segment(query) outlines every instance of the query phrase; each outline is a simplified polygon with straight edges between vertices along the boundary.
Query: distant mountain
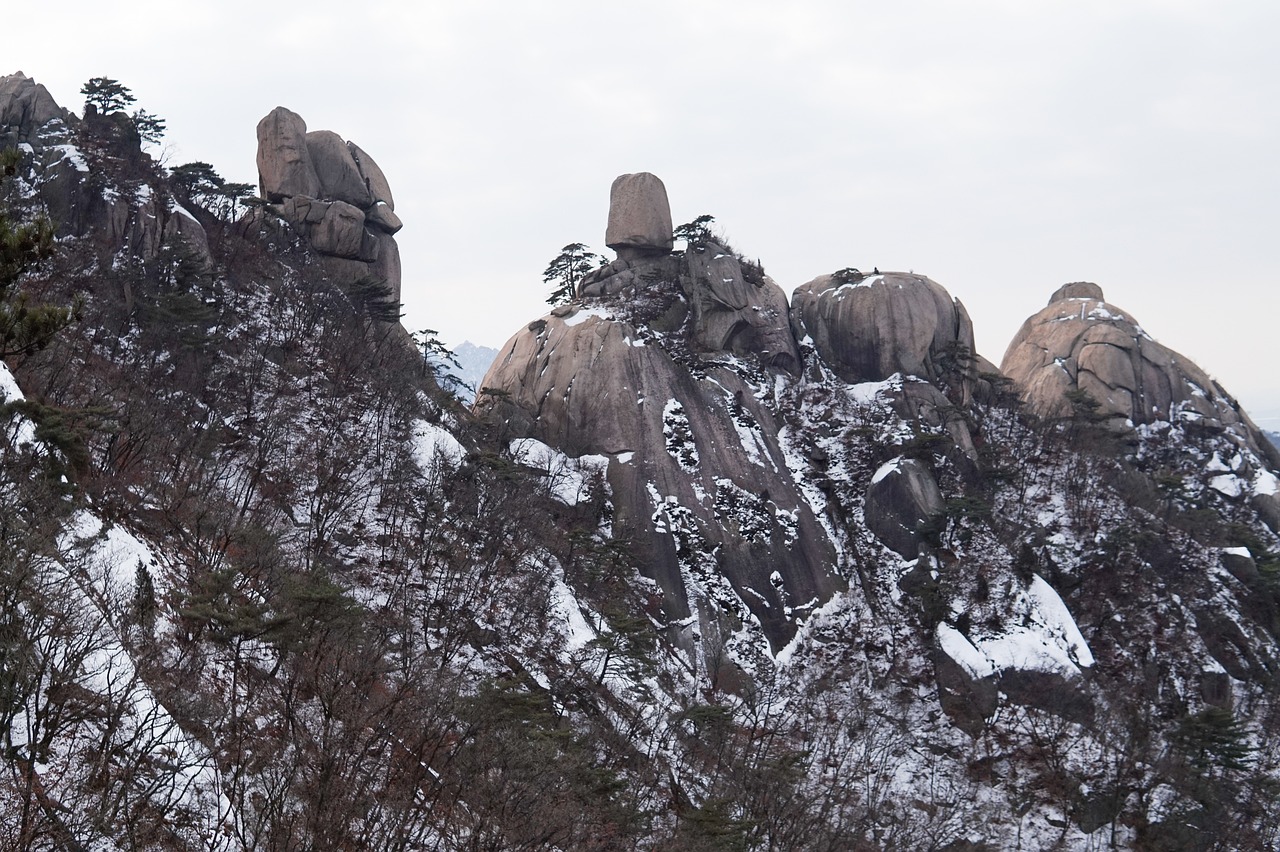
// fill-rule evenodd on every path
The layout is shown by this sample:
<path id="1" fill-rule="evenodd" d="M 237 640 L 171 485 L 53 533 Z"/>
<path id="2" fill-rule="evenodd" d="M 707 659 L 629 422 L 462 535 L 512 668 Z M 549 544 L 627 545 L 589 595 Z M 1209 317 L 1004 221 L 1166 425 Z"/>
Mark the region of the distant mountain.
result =
<path id="1" fill-rule="evenodd" d="M 1263 433 L 1270 442 L 1278 448 L 1280 448 L 1280 433 L 1268 431 L 1264 431 Z"/>
<path id="2" fill-rule="evenodd" d="M 451 371 L 463 384 L 457 390 L 457 394 L 465 402 L 470 403 L 473 399 L 481 381 L 498 354 L 498 350 L 491 347 L 474 344 L 466 340 L 452 352 L 460 367 Z"/>

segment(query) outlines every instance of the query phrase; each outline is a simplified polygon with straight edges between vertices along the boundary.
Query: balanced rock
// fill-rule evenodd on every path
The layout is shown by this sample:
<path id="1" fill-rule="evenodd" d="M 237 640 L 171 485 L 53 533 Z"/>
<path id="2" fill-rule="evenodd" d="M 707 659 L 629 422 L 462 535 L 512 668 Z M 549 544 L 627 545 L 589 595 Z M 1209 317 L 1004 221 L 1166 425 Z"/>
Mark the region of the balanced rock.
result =
<path id="1" fill-rule="evenodd" d="M 303 118 L 280 106 L 258 123 L 258 160 L 263 196 L 272 203 L 271 210 L 286 221 L 321 255 L 321 261 L 333 280 L 344 285 L 370 278 L 384 281 L 397 302 L 401 291 L 401 268 L 398 248 L 392 236 L 402 228 L 387 179 L 378 164 L 363 149 L 328 130 L 307 132 Z"/>
<path id="2" fill-rule="evenodd" d="M 965 363 L 972 356 L 974 339 L 972 323 L 963 305 L 938 284 L 924 276 L 893 272 L 863 276 L 854 269 L 831 275 L 823 275 L 796 289 L 792 297 L 792 319 L 797 339 L 810 337 L 819 355 L 842 378 L 849 382 L 880 381 L 896 373 L 937 381 L 949 368 Z"/>
<path id="3" fill-rule="evenodd" d="M 305 133 L 307 150 L 320 183 L 322 197 L 348 203 L 363 208 L 373 205 L 374 201 L 350 149 L 341 137 L 332 131 L 322 130 Z"/>
<path id="4" fill-rule="evenodd" d="M 607 246 L 618 252 L 619 256 L 628 259 L 668 253 L 673 245 L 673 231 L 670 207 L 665 187 L 661 180 L 649 172 L 620 175 L 611 185 L 609 214 L 605 241 Z"/>
<path id="5" fill-rule="evenodd" d="M 321 197 L 321 184 L 311 160 L 307 142 L 306 122 L 297 114 L 283 107 L 277 107 L 257 124 L 257 160 L 261 194 L 266 200 L 278 203 L 291 196 L 302 195 L 312 197 Z"/>

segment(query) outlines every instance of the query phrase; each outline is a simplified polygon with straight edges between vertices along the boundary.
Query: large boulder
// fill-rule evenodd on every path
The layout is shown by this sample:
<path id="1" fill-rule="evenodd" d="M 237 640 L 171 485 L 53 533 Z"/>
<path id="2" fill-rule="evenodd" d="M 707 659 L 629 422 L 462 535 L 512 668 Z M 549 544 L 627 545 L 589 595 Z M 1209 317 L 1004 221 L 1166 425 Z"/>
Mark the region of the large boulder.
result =
<path id="1" fill-rule="evenodd" d="M 321 253 L 338 257 L 359 258 L 364 238 L 364 213 L 357 207 L 341 201 L 328 203 L 323 218 L 312 227 L 310 235 L 313 246 Z"/>
<path id="2" fill-rule="evenodd" d="M 611 185 L 609 214 L 606 232 L 606 245 L 618 252 L 620 257 L 629 258 L 665 254 L 673 247 L 673 231 L 670 207 L 665 187 L 661 180 L 650 172 L 620 175 Z"/>
<path id="3" fill-rule="evenodd" d="M 339 135 L 331 131 L 321 130 L 306 133 L 305 138 L 308 153 L 320 183 L 322 197 L 348 203 L 363 209 L 373 204 L 374 200 L 349 147 Z"/>
<path id="4" fill-rule="evenodd" d="M 823 275 L 797 288 L 792 295 L 792 316 L 797 339 L 810 338 L 819 355 L 842 378 L 849 382 L 878 381 L 897 373 L 936 381 L 955 368 L 967 368 L 973 354 L 974 340 L 972 323 L 963 305 L 938 284 L 924 276 L 894 272 L 864 275 L 852 269 L 831 275 Z"/>
<path id="5" fill-rule="evenodd" d="M 307 142 L 306 122 L 297 114 L 283 107 L 277 107 L 257 124 L 257 161 L 261 196 L 271 202 L 280 202 L 291 196 L 301 195 L 316 198 L 321 196 L 321 182 L 312 163 Z"/>
<path id="6" fill-rule="evenodd" d="M 926 466 L 917 460 L 899 457 L 881 466 L 873 476 L 868 488 L 865 503 L 865 518 L 868 529 L 886 546 L 908 559 L 916 557 L 921 543 L 927 538 L 927 526 L 943 513 L 944 502 L 935 479 Z"/>

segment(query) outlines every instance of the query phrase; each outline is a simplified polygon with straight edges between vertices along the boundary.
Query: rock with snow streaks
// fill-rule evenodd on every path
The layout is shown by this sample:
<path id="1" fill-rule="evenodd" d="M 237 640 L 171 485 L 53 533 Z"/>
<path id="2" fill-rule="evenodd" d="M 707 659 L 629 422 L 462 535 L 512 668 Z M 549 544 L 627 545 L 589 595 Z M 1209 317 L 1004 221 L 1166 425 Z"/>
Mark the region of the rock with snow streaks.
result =
<path id="1" fill-rule="evenodd" d="M 1184 418 L 1205 418 L 1221 426 L 1239 422 L 1239 412 L 1212 379 L 1188 359 L 1153 340 L 1128 313 L 1103 300 L 1101 287 L 1080 281 L 1065 286 L 1055 293 L 1048 306 L 1025 321 L 1009 346 L 1001 366 L 1002 372 L 1016 384 L 1030 408 L 1041 417 L 1068 415 L 1073 405 L 1067 394 L 1081 390 L 1100 405 L 1098 414 L 1137 424 Z"/>
<path id="2" fill-rule="evenodd" d="M 0 147 L 16 147 L 18 143 L 30 142 L 38 130 L 55 119 L 65 118 L 66 112 L 60 108 L 46 88 L 20 72 L 0 78 L 0 143 Z"/>
<path id="3" fill-rule="evenodd" d="M 855 270 L 845 270 L 837 274 L 820 276 L 792 292 L 792 315 L 797 339 L 811 338 L 820 356 L 846 381 L 879 381 L 897 372 L 935 382 L 957 368 L 968 371 L 974 345 L 973 325 L 963 305 L 935 282 L 923 276 L 897 272 L 863 275 Z"/>
<path id="4" fill-rule="evenodd" d="M 831 569 L 835 559 L 819 524 L 788 472 L 775 415 L 736 368 L 708 360 L 691 371 L 682 352 L 664 344 L 650 328 L 600 304 L 561 307 L 519 332 L 504 346 L 482 383 L 480 406 L 516 437 L 534 437 L 573 457 L 594 453 L 610 457 L 607 475 L 614 505 L 613 528 L 627 530 L 640 570 L 663 587 L 663 606 L 673 629 L 672 639 L 688 648 L 721 630 L 723 617 L 738 625 L 755 618 L 774 647 L 781 648 L 793 635 L 798 617 L 844 584 Z M 770 578 L 775 571 L 784 578 L 775 585 Z"/>
<path id="5" fill-rule="evenodd" d="M 673 244 L 673 229 L 670 207 L 665 187 L 661 180 L 649 172 L 621 175 L 612 183 L 605 244 L 618 252 L 619 256 L 628 259 L 650 255 L 660 255 L 670 251 Z"/>

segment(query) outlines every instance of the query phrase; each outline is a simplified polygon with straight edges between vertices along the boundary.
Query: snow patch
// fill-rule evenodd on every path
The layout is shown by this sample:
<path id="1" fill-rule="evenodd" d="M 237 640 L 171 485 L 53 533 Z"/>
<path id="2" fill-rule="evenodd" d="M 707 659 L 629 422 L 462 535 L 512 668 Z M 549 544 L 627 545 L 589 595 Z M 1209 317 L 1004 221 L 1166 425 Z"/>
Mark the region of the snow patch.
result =
<path id="1" fill-rule="evenodd" d="M 610 312 L 601 308 L 579 308 L 575 313 L 562 319 L 563 324 L 568 327 L 576 326 L 584 322 L 590 318 L 594 318 L 605 321 L 612 321 L 614 318 Z"/>
<path id="2" fill-rule="evenodd" d="M 609 460 L 607 456 L 590 454 L 572 458 L 531 437 L 513 440 L 509 446 L 513 459 L 519 463 L 545 471 L 550 496 L 563 504 L 573 506 L 590 497 L 592 482 L 602 481 L 607 494 L 609 488 L 603 478 L 608 466 Z"/>
<path id="3" fill-rule="evenodd" d="M 945 623 L 940 623 L 937 628 L 937 639 L 942 650 L 971 676 L 978 679 L 992 675 L 996 671 L 990 659 L 980 651 L 959 631 Z"/>
<path id="4" fill-rule="evenodd" d="M 1214 476 L 1210 481 L 1209 486 L 1213 489 L 1226 496 L 1234 498 L 1242 495 L 1246 484 L 1238 477 L 1230 473 Z"/>
<path id="5" fill-rule="evenodd" d="M 901 464 L 906 459 L 900 456 L 884 464 L 876 471 L 871 480 L 872 485 L 878 483 L 890 475 L 897 472 Z"/>
<path id="6" fill-rule="evenodd" d="M 1253 492 L 1257 494 L 1273 496 L 1280 493 L 1280 478 L 1267 469 L 1259 469 L 1253 480 Z"/>
<path id="7" fill-rule="evenodd" d="M 442 462 L 446 463 L 454 469 L 461 464 L 466 455 L 465 448 L 453 435 L 441 426 L 422 420 L 415 420 L 411 426 L 412 442 L 411 446 L 414 459 L 424 471 L 429 471 Z"/>

